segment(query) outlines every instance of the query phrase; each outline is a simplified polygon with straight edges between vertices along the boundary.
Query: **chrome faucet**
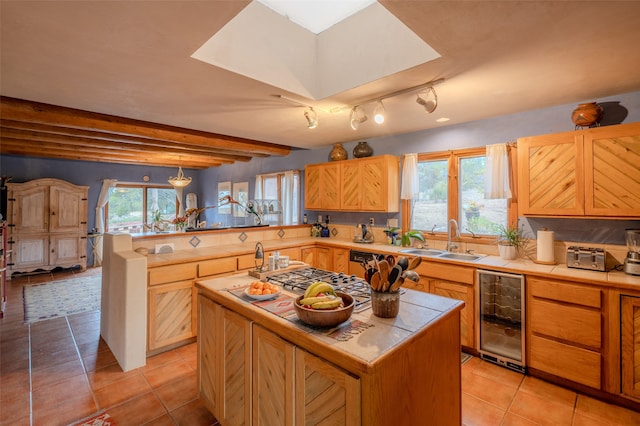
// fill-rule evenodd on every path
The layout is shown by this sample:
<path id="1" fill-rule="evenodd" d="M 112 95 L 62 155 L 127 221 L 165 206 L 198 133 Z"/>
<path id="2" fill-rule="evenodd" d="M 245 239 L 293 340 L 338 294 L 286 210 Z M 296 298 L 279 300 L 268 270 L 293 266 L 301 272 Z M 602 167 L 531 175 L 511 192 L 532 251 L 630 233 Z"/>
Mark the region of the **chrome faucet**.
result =
<path id="1" fill-rule="evenodd" d="M 451 240 L 451 236 L 452 224 L 455 225 L 455 236 L 460 239 L 460 233 L 458 224 L 456 220 L 454 219 L 450 219 L 448 223 L 447 231 L 448 229 L 447 238 L 447 251 L 453 251 L 453 250 L 458 248 L 457 244 L 453 243 Z"/>

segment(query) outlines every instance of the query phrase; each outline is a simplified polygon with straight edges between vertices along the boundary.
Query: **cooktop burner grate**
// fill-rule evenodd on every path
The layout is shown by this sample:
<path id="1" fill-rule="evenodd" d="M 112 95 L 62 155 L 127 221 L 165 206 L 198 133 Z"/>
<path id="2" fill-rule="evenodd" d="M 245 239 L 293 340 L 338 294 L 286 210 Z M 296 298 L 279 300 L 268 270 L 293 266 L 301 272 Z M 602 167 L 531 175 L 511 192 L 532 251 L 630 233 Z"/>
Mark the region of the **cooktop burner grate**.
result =
<path id="1" fill-rule="evenodd" d="M 279 285 L 288 290 L 301 294 L 313 283 L 317 281 L 322 281 L 332 284 L 336 290 L 346 293 L 352 296 L 355 302 L 354 311 L 359 312 L 367 309 L 370 305 L 370 288 L 365 280 L 354 275 L 349 275 L 342 273 L 337 273 L 314 268 L 306 268 L 297 270 L 270 275 L 267 280 L 274 284 Z"/>

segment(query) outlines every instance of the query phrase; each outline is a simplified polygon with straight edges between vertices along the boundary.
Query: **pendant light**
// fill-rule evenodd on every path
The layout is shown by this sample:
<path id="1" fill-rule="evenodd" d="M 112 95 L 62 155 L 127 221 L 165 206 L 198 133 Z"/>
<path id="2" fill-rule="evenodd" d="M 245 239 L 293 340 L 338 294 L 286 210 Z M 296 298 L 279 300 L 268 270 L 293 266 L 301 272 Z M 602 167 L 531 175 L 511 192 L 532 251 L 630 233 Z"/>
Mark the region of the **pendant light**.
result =
<path id="1" fill-rule="evenodd" d="M 384 123 L 385 119 L 385 109 L 383 104 L 381 100 L 377 102 L 377 105 L 374 111 L 374 119 L 377 124 L 381 124 Z"/>
<path id="2" fill-rule="evenodd" d="M 178 188 L 182 188 L 188 186 L 191 182 L 192 178 L 190 177 L 186 177 L 183 172 L 181 166 L 179 166 L 178 175 L 175 177 L 171 177 L 167 180 L 173 187 Z"/>

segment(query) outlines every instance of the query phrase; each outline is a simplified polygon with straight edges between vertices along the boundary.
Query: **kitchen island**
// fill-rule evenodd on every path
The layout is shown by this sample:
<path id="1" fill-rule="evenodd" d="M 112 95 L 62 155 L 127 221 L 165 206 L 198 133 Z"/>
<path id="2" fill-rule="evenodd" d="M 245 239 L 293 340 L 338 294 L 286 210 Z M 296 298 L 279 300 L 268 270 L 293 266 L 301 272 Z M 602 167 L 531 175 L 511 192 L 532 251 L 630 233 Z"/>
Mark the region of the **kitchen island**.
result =
<path id="1" fill-rule="evenodd" d="M 350 320 L 331 330 L 311 328 L 300 322 L 293 311 L 294 293 L 283 290 L 277 299 L 270 302 L 250 300 L 242 291 L 255 279 L 243 273 L 225 277 L 198 281 L 198 365 L 200 399 L 222 424 L 263 424 L 268 417 L 270 424 L 316 424 L 324 420 L 327 424 L 364 425 L 418 424 L 459 425 L 461 421 L 460 312 L 464 302 L 407 289 L 402 295 L 399 315 L 395 318 L 377 318 L 369 309 L 353 314 Z"/>

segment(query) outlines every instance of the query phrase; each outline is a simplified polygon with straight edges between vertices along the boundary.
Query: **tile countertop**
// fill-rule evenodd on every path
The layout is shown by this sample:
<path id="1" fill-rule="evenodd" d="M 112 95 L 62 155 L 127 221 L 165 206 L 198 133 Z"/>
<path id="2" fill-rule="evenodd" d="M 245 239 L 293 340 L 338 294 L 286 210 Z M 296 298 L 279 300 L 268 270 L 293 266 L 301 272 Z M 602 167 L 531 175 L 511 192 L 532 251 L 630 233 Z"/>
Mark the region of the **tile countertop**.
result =
<path id="1" fill-rule="evenodd" d="M 473 262 L 423 256 L 423 261 L 462 265 L 481 269 L 541 276 L 551 278 L 568 280 L 640 291 L 640 276 L 627 275 L 622 271 L 612 270 L 605 272 L 568 268 L 566 264 L 546 265 L 535 263 L 531 260 L 524 258 L 512 260 L 507 260 L 491 255 L 483 255 L 483 257 Z M 148 267 L 162 266 L 190 261 L 198 261 L 253 253 L 255 249 L 255 242 L 248 242 L 239 244 L 229 244 L 221 246 L 200 248 L 189 250 L 178 250 L 173 253 L 159 254 L 149 254 L 147 260 Z M 407 248 L 385 244 L 360 244 L 349 241 L 329 238 L 301 237 L 277 240 L 267 240 L 262 243 L 266 252 L 291 247 L 309 246 L 318 243 L 331 246 L 358 250 L 368 252 L 413 256 L 399 252 Z"/>

